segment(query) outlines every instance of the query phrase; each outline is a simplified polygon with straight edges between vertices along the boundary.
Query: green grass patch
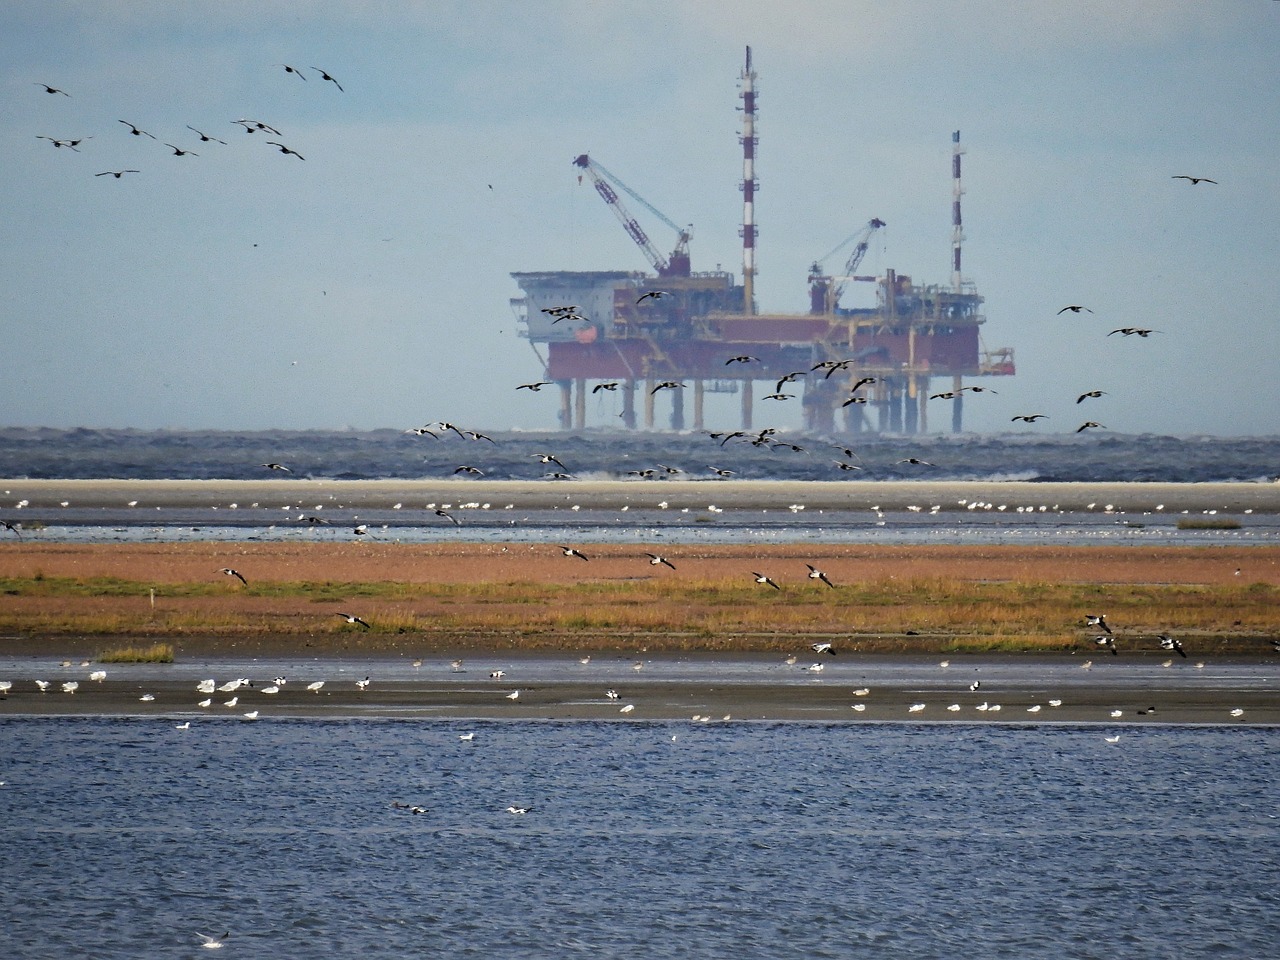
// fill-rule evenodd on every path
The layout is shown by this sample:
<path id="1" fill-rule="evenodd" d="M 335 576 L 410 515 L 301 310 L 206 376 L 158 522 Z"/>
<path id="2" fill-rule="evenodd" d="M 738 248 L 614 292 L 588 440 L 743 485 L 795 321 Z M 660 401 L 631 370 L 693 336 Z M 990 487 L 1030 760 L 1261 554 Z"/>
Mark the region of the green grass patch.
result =
<path id="1" fill-rule="evenodd" d="M 111 648 L 100 653 L 96 658 L 99 663 L 174 663 L 174 649 L 171 643 L 160 642 L 145 646 L 130 646 Z"/>

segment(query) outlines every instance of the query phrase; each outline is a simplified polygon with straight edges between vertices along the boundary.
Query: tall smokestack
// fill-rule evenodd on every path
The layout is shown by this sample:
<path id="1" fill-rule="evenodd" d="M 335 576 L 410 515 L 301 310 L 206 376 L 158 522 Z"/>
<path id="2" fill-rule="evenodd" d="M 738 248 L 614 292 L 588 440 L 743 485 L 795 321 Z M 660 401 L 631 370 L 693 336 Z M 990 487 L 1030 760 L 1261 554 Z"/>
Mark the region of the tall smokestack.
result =
<path id="1" fill-rule="evenodd" d="M 744 314 L 754 314 L 755 240 L 758 232 L 754 221 L 754 194 L 758 185 L 754 172 L 755 148 L 758 140 L 755 134 L 756 100 L 754 85 L 756 75 L 752 69 L 751 50 L 747 45 L 744 71 L 741 75 L 742 87 L 740 96 L 743 101 L 743 131 L 740 138 L 743 148 L 743 178 L 741 186 L 744 207 L 743 222 L 740 233 L 743 239 L 743 266 Z"/>
<path id="2" fill-rule="evenodd" d="M 962 227 L 961 198 L 963 191 L 961 180 L 961 157 L 964 151 L 960 144 L 960 131 L 953 132 L 952 167 L 953 188 L 952 273 L 952 283 L 955 291 L 960 292 L 962 286 L 961 259 L 962 242 L 964 238 Z"/>

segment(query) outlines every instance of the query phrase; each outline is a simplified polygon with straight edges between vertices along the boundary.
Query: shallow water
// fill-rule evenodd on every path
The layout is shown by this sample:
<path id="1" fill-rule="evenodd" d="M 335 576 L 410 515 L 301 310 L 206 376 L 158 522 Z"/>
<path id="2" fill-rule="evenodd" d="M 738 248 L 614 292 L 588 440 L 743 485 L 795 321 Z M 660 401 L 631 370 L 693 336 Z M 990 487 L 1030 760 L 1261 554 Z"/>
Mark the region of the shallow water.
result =
<path id="1" fill-rule="evenodd" d="M 213 724 L 178 732 L 170 721 L 89 718 L 0 720 L 4 749 L 0 834 L 6 852 L 6 895 L 0 905 L 7 954 L 24 957 L 189 957 L 199 949 L 194 932 L 231 933 L 224 956 L 453 957 L 1264 957 L 1280 942 L 1275 791 L 1280 764 L 1280 732 L 1273 728 L 1129 728 L 1118 745 L 1105 742 L 1106 728 L 776 724 L 421 722 L 343 720 Z M 430 812 L 415 816 L 393 802 L 420 804 Z M 511 803 L 533 808 L 522 817 L 503 812 Z"/>

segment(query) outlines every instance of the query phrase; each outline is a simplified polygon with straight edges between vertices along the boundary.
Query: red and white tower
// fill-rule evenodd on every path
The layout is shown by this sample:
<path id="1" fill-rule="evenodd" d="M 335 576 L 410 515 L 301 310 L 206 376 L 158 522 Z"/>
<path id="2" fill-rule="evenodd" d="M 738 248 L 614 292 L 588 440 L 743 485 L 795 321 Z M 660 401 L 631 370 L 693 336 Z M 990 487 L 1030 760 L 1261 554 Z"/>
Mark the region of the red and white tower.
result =
<path id="1" fill-rule="evenodd" d="M 963 192 L 961 181 L 961 157 L 964 151 L 960 144 L 960 131 L 953 132 L 952 165 L 953 220 L 952 241 L 952 284 L 955 292 L 960 292 L 962 285 L 961 262 L 961 250 L 964 237 L 962 228 L 961 199 Z"/>
<path id="2" fill-rule="evenodd" d="M 743 129 L 740 141 L 743 147 L 743 179 L 741 185 L 744 209 L 742 226 L 740 231 L 743 241 L 743 266 L 744 314 L 754 314 L 755 241 L 758 233 L 754 220 L 754 194 L 758 186 L 754 171 L 755 150 L 758 140 L 755 134 L 756 104 L 755 81 L 756 75 L 752 68 L 750 46 L 746 50 L 745 66 L 740 78 L 742 83 L 740 96 L 743 102 Z"/>

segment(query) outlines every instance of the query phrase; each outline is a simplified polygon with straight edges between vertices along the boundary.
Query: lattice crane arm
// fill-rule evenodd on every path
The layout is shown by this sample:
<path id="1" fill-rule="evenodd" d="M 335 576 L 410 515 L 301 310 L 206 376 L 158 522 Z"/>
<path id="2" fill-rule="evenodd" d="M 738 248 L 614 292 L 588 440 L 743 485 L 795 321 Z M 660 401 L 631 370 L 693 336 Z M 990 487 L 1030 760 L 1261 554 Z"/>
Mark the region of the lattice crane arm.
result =
<path id="1" fill-rule="evenodd" d="M 660 276 L 667 273 L 670 267 L 668 259 L 660 253 L 642 228 L 625 206 L 612 185 L 615 185 L 641 204 L 663 222 L 677 232 L 678 238 L 676 254 L 686 253 L 687 244 L 691 235 L 687 228 L 681 228 L 613 174 L 586 154 L 574 158 L 573 164 L 580 168 L 622 224 L 626 232 L 642 251 Z"/>

